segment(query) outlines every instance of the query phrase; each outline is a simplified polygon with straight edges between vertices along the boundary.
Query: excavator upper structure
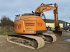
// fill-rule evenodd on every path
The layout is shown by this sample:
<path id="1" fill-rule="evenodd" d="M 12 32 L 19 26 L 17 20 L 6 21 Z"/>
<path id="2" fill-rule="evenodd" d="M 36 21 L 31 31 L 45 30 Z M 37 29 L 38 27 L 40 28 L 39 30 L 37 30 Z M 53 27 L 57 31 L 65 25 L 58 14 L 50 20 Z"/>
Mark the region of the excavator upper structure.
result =
<path id="1" fill-rule="evenodd" d="M 41 5 L 37 7 L 37 9 L 33 12 L 32 10 L 32 13 L 26 13 L 21 15 L 17 15 L 15 20 L 14 23 L 14 27 L 16 34 L 17 35 L 9 35 L 8 39 L 7 37 L 8 42 L 9 42 L 23 46 L 34 49 L 39 49 L 37 48 L 45 47 L 43 46 L 47 43 L 51 43 L 56 41 L 57 39 L 56 35 L 54 33 L 50 32 L 49 33 L 47 32 L 46 23 L 43 21 L 42 16 L 43 15 L 45 14 L 42 12 L 45 12 L 53 10 L 54 14 L 54 24 L 56 28 L 58 25 L 58 8 L 56 3 L 54 4 L 44 4 L 42 3 Z"/>

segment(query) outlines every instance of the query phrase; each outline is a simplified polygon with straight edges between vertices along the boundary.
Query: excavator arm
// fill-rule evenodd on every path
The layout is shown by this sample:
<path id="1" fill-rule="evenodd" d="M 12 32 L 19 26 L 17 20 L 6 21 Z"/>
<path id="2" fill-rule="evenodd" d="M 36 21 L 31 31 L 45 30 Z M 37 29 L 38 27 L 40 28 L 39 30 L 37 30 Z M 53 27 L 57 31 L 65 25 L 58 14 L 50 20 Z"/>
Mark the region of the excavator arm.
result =
<path id="1" fill-rule="evenodd" d="M 54 4 L 43 4 L 43 3 L 35 10 L 35 14 L 36 13 L 40 15 L 41 13 L 53 10 L 54 14 L 54 18 L 55 28 L 59 26 L 58 23 L 58 7 L 56 3 Z"/>
<path id="2" fill-rule="evenodd" d="M 43 4 L 43 3 L 38 7 L 37 8 L 35 11 L 36 14 L 39 14 L 40 17 L 41 13 L 45 12 L 50 11 L 52 10 L 54 14 L 54 23 L 55 29 L 54 33 L 58 34 L 62 34 L 62 32 L 59 25 L 58 20 L 58 7 L 56 3 L 54 4 Z"/>
<path id="3" fill-rule="evenodd" d="M 47 5 L 42 3 L 35 11 L 35 13 L 40 13 L 52 10 L 55 10 L 56 8 L 57 7 L 51 6 L 53 4 L 47 4 Z"/>

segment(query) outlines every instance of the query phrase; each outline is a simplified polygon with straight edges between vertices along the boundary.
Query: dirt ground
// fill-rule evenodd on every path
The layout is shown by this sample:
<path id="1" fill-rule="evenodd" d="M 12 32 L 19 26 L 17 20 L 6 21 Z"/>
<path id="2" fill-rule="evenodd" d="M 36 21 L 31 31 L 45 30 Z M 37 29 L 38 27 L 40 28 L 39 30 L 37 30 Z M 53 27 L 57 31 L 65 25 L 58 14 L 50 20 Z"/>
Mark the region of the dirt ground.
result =
<path id="1" fill-rule="evenodd" d="M 70 52 L 70 42 L 63 41 L 66 39 L 70 38 L 70 32 L 63 32 L 63 35 L 62 36 L 57 42 L 49 44 L 46 44 L 45 47 L 35 50 L 24 47 L 14 44 L 7 42 L 6 38 L 8 37 L 6 36 L 4 36 L 0 35 L 0 52 Z"/>

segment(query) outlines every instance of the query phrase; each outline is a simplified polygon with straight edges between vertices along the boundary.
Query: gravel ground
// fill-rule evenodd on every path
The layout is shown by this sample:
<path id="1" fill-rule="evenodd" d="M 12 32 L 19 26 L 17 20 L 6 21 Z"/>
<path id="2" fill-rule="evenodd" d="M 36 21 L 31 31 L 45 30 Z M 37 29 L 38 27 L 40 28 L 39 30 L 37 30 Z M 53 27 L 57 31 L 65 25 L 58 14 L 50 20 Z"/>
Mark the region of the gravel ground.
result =
<path id="1" fill-rule="evenodd" d="M 35 50 L 24 47 L 14 44 L 7 42 L 6 38 L 8 37 L 6 36 L 4 36 L 0 35 L 0 52 L 70 52 L 70 42 L 63 41 L 65 40 L 69 38 L 70 38 L 70 32 L 63 32 L 63 35 L 62 36 L 57 42 L 49 44 L 46 44 L 45 47 Z"/>

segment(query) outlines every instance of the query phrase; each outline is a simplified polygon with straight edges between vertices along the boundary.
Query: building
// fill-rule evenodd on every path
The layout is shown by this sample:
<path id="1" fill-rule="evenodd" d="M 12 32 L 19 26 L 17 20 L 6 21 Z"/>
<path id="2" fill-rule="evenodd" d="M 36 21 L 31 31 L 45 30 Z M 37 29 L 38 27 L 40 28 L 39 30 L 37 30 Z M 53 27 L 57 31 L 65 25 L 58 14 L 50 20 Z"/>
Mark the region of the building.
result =
<path id="1" fill-rule="evenodd" d="M 45 21 L 46 25 L 47 28 L 48 26 L 52 28 L 56 27 L 54 25 L 54 20 L 50 19 L 42 19 Z M 68 24 L 69 26 L 69 23 L 61 20 L 58 20 L 60 28 L 63 28 L 67 26 Z"/>

